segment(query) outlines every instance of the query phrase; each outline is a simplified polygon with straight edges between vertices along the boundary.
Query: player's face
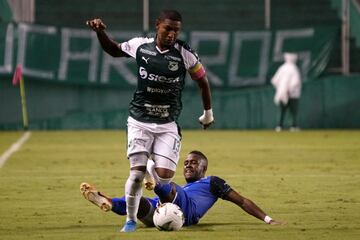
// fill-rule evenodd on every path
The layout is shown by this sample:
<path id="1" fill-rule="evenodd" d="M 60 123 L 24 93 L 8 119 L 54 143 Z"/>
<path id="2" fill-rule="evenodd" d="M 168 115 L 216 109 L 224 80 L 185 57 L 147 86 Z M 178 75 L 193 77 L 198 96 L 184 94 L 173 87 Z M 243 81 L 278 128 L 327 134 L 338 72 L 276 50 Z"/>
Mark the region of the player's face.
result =
<path id="1" fill-rule="evenodd" d="M 162 50 L 165 50 L 171 47 L 175 42 L 180 32 L 181 28 L 181 22 L 179 21 L 175 21 L 168 19 L 166 19 L 162 21 L 161 20 L 157 20 L 156 24 L 157 36 L 156 42 L 158 47 Z"/>
<path id="2" fill-rule="evenodd" d="M 196 154 L 188 154 L 184 162 L 184 172 L 183 172 L 185 179 L 188 183 L 190 182 L 194 182 L 204 177 L 205 175 L 205 169 L 203 165 L 202 163 L 201 165 L 202 159 Z"/>

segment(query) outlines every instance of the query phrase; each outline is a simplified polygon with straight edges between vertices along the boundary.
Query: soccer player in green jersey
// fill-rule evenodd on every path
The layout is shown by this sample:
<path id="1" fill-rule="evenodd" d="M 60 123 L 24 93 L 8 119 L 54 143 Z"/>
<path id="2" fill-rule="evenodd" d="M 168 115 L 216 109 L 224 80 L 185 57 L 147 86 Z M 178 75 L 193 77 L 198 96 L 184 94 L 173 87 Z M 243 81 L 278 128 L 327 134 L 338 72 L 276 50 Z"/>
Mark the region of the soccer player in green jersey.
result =
<path id="1" fill-rule="evenodd" d="M 177 39 L 182 25 L 182 17 L 176 10 L 163 10 L 156 21 L 156 34 L 155 38 L 136 37 L 122 43 L 118 43 L 108 37 L 105 32 L 106 26 L 100 18 L 87 21 L 87 25 L 95 32 L 104 51 L 114 57 L 134 57 L 138 65 L 137 88 L 130 103 L 127 125 L 128 135 L 128 143 L 127 154 L 130 164 L 130 173 L 125 185 L 125 195 L 127 206 L 127 219 L 122 231 L 131 232 L 136 230 L 137 214 L 142 193 L 142 182 L 146 173 L 147 159 L 152 158 L 155 163 L 155 181 L 161 184 L 168 184 L 174 176 L 179 158 L 181 136 L 177 121 L 182 108 L 181 96 L 184 85 L 185 76 L 187 71 L 200 88 L 204 111 L 199 120 L 204 129 L 208 128 L 214 121 L 211 103 L 211 93 L 205 70 L 196 53 L 184 42 Z"/>

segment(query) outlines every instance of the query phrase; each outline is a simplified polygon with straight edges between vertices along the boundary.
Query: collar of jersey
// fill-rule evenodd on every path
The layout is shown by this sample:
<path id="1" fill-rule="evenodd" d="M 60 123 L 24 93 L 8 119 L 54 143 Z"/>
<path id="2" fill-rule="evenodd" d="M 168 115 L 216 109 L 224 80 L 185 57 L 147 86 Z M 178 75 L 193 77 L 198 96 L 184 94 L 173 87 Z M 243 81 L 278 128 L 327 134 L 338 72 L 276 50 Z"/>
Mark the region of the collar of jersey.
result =
<path id="1" fill-rule="evenodd" d="M 169 49 L 167 49 L 163 51 L 161 51 L 161 50 L 156 44 L 156 48 L 157 50 L 160 54 L 164 54 L 168 52 L 169 51 L 171 50 Z"/>

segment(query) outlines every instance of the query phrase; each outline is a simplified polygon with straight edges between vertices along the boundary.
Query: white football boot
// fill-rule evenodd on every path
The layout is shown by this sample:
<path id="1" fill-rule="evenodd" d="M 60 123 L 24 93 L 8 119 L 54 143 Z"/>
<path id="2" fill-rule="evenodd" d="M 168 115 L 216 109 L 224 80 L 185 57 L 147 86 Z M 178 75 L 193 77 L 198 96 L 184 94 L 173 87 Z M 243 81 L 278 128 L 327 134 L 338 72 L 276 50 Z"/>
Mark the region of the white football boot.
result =
<path id="1" fill-rule="evenodd" d="M 156 184 L 155 180 L 148 171 L 146 171 L 145 176 L 143 181 L 145 189 L 149 190 L 150 191 L 154 189 Z"/>
<path id="2" fill-rule="evenodd" d="M 97 191 L 95 187 L 87 183 L 81 183 L 80 186 L 80 191 L 84 197 L 86 199 L 92 203 L 97 206 L 102 210 L 106 212 L 111 210 L 112 208 L 112 204 L 106 196 Z"/>
<path id="3" fill-rule="evenodd" d="M 143 181 L 145 189 L 149 190 L 150 191 L 154 189 L 156 184 L 156 180 L 155 179 L 154 174 L 156 174 L 155 169 L 155 164 L 153 160 L 151 159 L 149 159 L 147 163 L 145 176 Z"/>

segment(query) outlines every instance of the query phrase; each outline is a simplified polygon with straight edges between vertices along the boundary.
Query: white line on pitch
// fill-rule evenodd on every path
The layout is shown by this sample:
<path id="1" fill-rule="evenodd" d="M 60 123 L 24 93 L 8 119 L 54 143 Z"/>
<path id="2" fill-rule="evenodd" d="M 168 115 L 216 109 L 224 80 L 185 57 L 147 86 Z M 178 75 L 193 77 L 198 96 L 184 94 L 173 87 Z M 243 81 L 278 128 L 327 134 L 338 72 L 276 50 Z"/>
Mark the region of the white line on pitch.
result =
<path id="1" fill-rule="evenodd" d="M 27 141 L 31 134 L 31 133 L 32 132 L 28 131 L 24 133 L 15 143 L 11 145 L 11 147 L 0 156 L 0 168 L 4 165 L 8 158 L 14 153 L 20 149 L 23 144 Z"/>

